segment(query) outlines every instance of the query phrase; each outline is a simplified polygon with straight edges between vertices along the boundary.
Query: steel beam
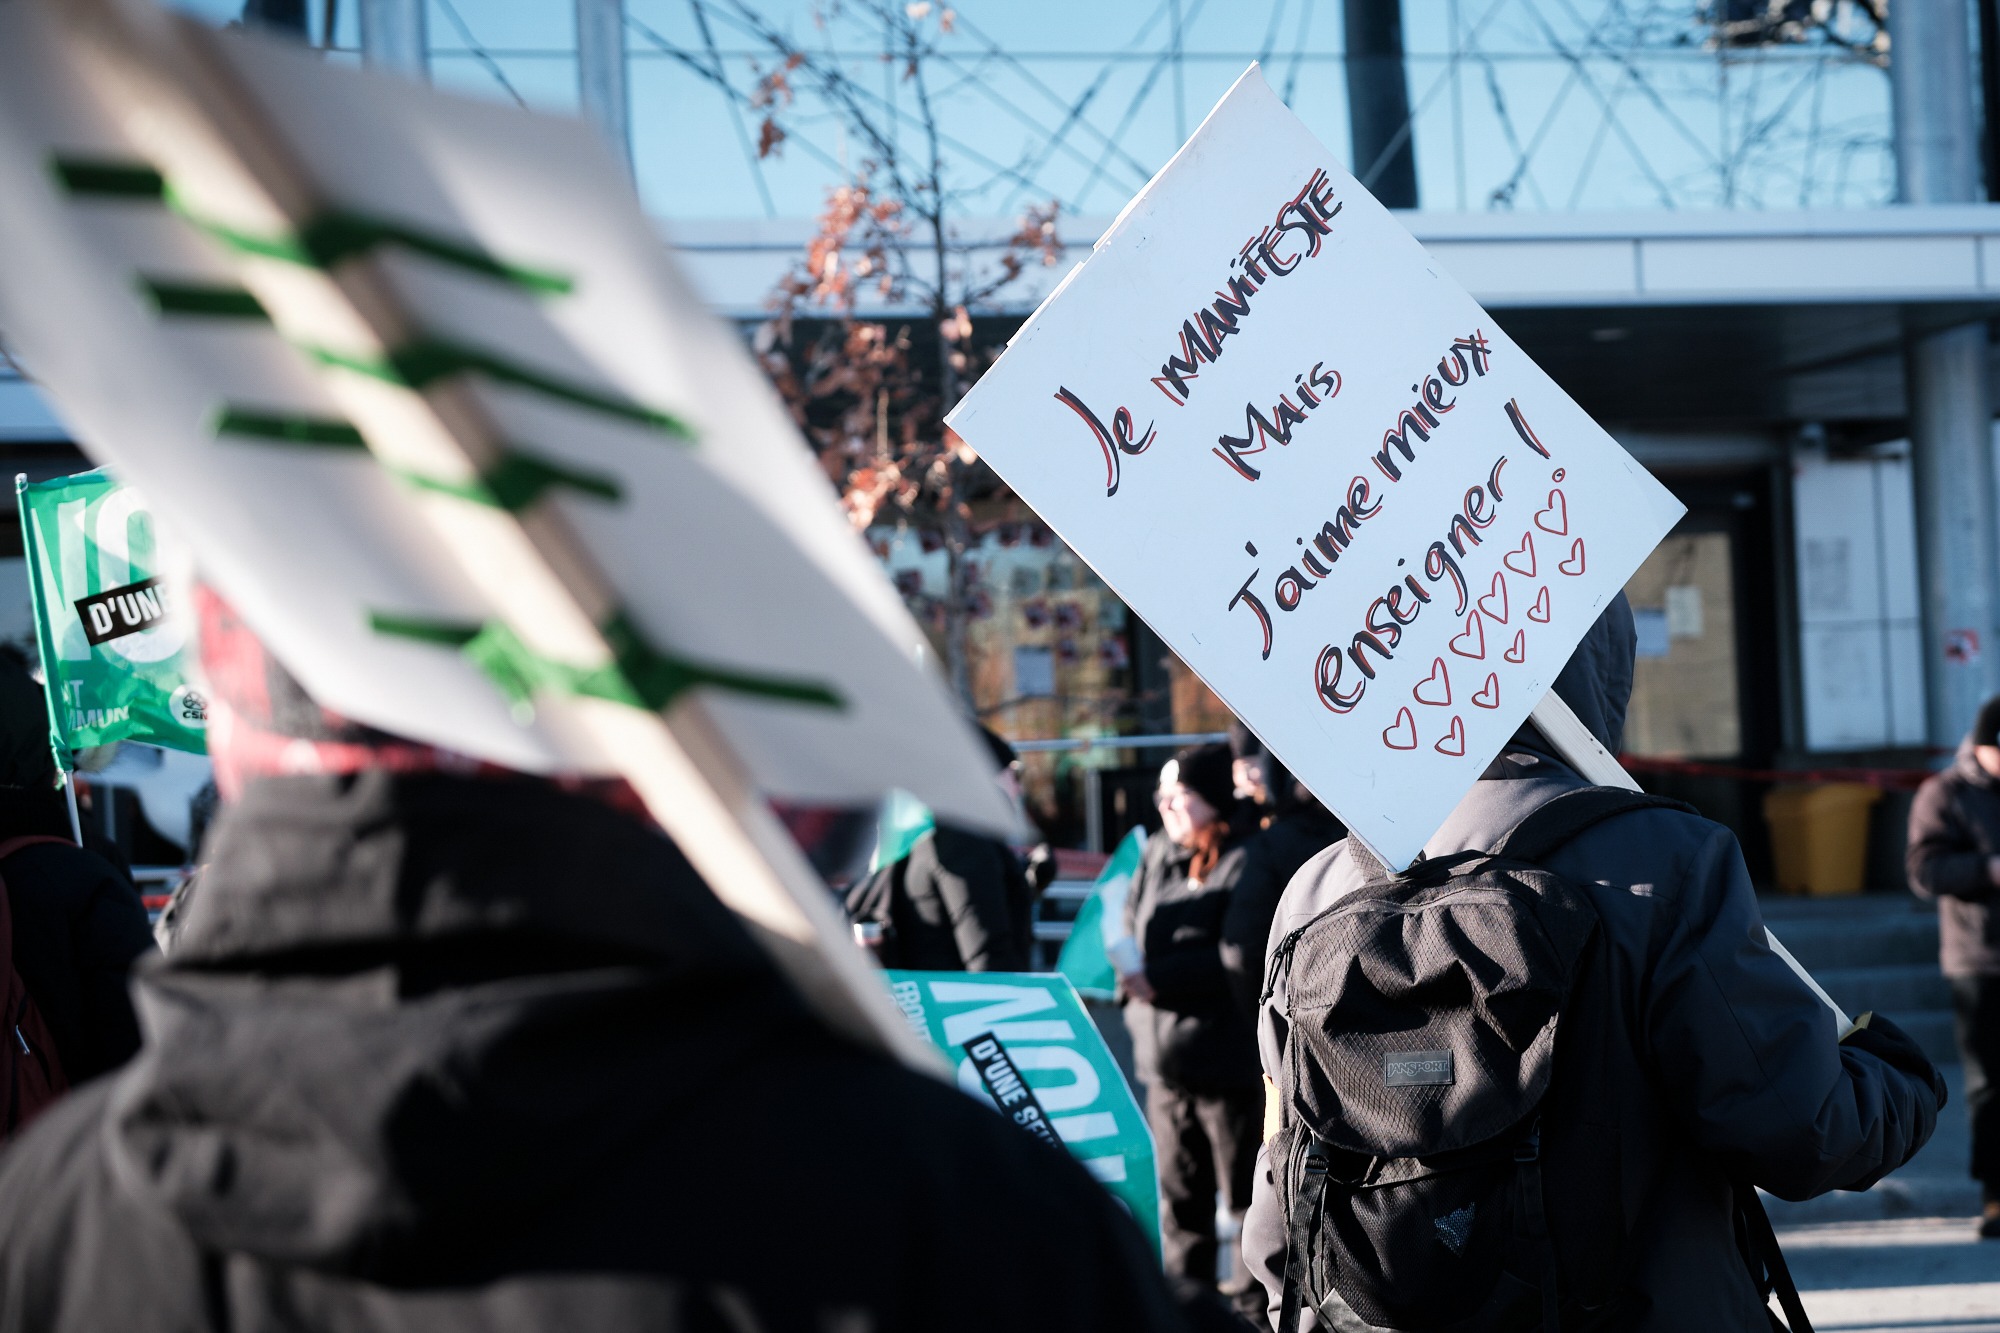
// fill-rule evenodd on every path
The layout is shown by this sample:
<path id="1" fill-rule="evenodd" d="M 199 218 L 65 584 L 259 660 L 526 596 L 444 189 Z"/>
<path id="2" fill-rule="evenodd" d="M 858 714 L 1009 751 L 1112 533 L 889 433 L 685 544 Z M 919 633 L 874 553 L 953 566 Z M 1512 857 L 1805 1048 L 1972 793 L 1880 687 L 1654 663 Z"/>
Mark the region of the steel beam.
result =
<path id="1" fill-rule="evenodd" d="M 583 115 L 601 129 L 627 170 L 632 168 L 627 82 L 628 70 L 624 0 L 575 0 L 579 104 Z"/>
<path id="2" fill-rule="evenodd" d="M 360 35 L 364 62 L 371 67 L 392 70 L 423 78 L 428 78 L 428 43 L 425 0 L 359 0 Z"/>

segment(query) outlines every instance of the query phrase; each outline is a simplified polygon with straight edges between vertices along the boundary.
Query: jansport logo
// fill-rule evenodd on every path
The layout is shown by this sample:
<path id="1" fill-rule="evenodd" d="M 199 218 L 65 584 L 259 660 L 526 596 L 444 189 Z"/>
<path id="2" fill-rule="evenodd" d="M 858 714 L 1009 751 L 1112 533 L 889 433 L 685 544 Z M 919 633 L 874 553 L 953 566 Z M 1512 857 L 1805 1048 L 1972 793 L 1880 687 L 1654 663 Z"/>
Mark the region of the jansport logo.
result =
<path id="1" fill-rule="evenodd" d="M 82 622 L 88 642 L 93 646 L 146 630 L 165 619 L 164 591 L 158 587 L 159 579 L 150 578 L 75 601 L 74 605 Z"/>
<path id="2" fill-rule="evenodd" d="M 1447 1050 L 1392 1052 L 1383 1056 L 1383 1074 L 1386 1086 L 1450 1085 L 1455 1082 L 1453 1053 Z"/>

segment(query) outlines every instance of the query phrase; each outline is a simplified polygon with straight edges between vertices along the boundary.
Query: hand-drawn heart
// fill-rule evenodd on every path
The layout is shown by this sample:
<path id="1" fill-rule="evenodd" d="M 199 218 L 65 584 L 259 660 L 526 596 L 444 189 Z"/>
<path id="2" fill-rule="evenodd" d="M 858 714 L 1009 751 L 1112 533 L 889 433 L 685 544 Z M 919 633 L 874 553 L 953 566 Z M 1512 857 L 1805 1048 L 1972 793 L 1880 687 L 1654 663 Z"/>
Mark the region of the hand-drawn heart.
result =
<path id="1" fill-rule="evenodd" d="M 1489 709 L 1497 708 L 1500 702 L 1500 698 L 1497 674 L 1490 672 L 1482 688 L 1472 696 L 1472 702 L 1479 707 Z"/>
<path id="2" fill-rule="evenodd" d="M 1485 641 L 1482 621 L 1479 612 L 1475 610 L 1468 616 L 1464 631 L 1450 640 L 1448 646 L 1455 654 L 1477 660 L 1483 660 L 1485 653 Z"/>
<path id="3" fill-rule="evenodd" d="M 1448 733 L 1434 745 L 1434 749 L 1441 754 L 1453 757 L 1462 757 L 1465 752 L 1465 741 L 1463 723 L 1460 716 L 1453 715 Z"/>
<path id="4" fill-rule="evenodd" d="M 1407 707 L 1401 707 L 1395 722 L 1382 733 L 1384 742 L 1387 747 L 1396 750 L 1411 750 L 1416 747 L 1418 740 L 1411 710 Z"/>
<path id="5" fill-rule="evenodd" d="M 1544 584 L 1540 589 L 1536 601 L 1526 614 L 1530 620 L 1545 624 L 1549 622 L 1551 617 L 1550 599 L 1548 587 Z"/>
<path id="6" fill-rule="evenodd" d="M 1525 662 L 1525 629 L 1517 632 L 1512 644 L 1503 654 L 1504 659 L 1511 663 L 1519 664 Z"/>
<path id="7" fill-rule="evenodd" d="M 1585 547 L 1583 539 L 1579 537 L 1573 541 L 1570 557 L 1559 564 L 1559 568 L 1563 574 L 1574 576 L 1585 573 Z"/>
<path id="8" fill-rule="evenodd" d="M 1566 500 L 1563 492 L 1559 489 L 1552 489 L 1548 498 L 1548 507 L 1538 512 L 1534 520 L 1535 526 L 1553 535 L 1568 535 L 1567 523 Z"/>
<path id="9" fill-rule="evenodd" d="M 1451 686 L 1447 669 L 1442 657 L 1436 657 L 1432 671 L 1426 679 L 1417 683 L 1412 692 L 1416 702 L 1437 706 L 1449 706 L 1452 700 Z"/>
<path id="10" fill-rule="evenodd" d="M 1478 599 L 1477 605 L 1480 612 L 1501 624 L 1507 623 L 1509 617 L 1507 592 L 1503 574 L 1496 571 L 1493 578 L 1491 591 L 1486 595 Z"/>
<path id="11" fill-rule="evenodd" d="M 1536 571 L 1536 558 L 1531 531 L 1524 533 L 1520 547 L 1504 556 L 1503 563 L 1510 569 L 1528 578 L 1534 578 Z"/>

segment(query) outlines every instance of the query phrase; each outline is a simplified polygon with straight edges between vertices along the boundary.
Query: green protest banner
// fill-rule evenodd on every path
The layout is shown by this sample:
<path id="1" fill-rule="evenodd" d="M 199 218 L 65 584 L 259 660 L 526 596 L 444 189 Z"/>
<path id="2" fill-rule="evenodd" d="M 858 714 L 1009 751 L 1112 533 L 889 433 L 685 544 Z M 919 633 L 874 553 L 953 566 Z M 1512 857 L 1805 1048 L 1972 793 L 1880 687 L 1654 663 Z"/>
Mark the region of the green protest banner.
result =
<path id="1" fill-rule="evenodd" d="M 990 1098 L 999 1110 L 1030 1133 L 1056 1138 L 1119 1200 L 1158 1249 L 1159 1201 L 1153 1142 L 1143 1114 L 1112 1055 L 1069 982 L 1059 974 L 888 972 L 891 994 L 913 1029 L 953 1059 L 961 1089 Z"/>
<path id="2" fill-rule="evenodd" d="M 1113 951 L 1133 953 L 1132 962 L 1136 963 L 1136 949 L 1117 949 L 1124 937 L 1124 903 L 1146 843 L 1145 829 L 1136 827 L 1128 832 L 1095 880 L 1095 891 L 1080 909 L 1057 961 L 1056 970 L 1067 977 L 1081 995 L 1092 1000 L 1111 1000 L 1114 996 L 1119 973 L 1111 955 Z"/>
<path id="3" fill-rule="evenodd" d="M 52 721 L 52 742 L 65 768 L 74 750 L 130 739 L 197 753 L 205 752 L 203 699 L 187 680 L 189 636 L 172 603 L 172 591 L 161 583 L 157 539 L 151 514 L 140 494 L 100 470 L 38 482 L 16 479 L 39 647 Z"/>

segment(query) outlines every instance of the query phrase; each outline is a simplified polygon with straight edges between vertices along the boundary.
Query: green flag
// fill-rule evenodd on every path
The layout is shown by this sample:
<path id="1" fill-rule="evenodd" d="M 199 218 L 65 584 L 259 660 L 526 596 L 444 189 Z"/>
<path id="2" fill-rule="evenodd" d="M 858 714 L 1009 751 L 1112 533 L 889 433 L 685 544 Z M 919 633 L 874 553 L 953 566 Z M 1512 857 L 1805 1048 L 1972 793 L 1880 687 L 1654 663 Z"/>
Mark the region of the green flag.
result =
<path id="1" fill-rule="evenodd" d="M 1125 899 L 1145 846 L 1145 829 L 1134 827 L 1122 840 L 1096 879 L 1096 890 L 1080 909 L 1055 966 L 1083 996 L 1095 1000 L 1108 1000 L 1114 997 L 1118 973 L 1107 951 L 1122 934 Z"/>
<path id="2" fill-rule="evenodd" d="M 901 790 L 892 790 L 883 803 L 878 819 L 877 836 L 869 867 L 871 872 L 905 858 L 920 840 L 935 829 L 935 817 L 930 808 L 909 793 Z"/>
<path id="3" fill-rule="evenodd" d="M 204 752 L 205 701 L 187 680 L 191 646 L 187 627 L 172 599 L 178 591 L 161 584 L 157 539 L 151 514 L 140 494 L 99 470 L 40 482 L 16 481 L 39 645 L 58 760 L 67 768 L 71 751 L 130 739 L 198 753 Z"/>
<path id="4" fill-rule="evenodd" d="M 1153 1141 L 1142 1112 L 1111 1053 L 1071 985 L 1059 974 L 887 972 L 891 993 L 912 1028 L 941 1049 L 954 1064 L 960 1088 L 985 1097 L 1025 1131 L 1058 1141 L 1118 1199 L 1157 1248 L 1159 1240 L 1159 1200 Z"/>

